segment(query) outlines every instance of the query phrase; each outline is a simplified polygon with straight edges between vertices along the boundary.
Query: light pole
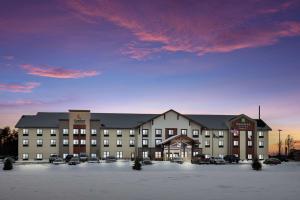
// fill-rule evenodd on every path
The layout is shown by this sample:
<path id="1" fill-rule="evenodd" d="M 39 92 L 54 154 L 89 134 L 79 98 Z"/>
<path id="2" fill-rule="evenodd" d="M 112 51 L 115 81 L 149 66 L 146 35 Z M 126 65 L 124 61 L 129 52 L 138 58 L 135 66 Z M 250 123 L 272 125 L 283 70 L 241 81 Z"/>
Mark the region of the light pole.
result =
<path id="1" fill-rule="evenodd" d="M 279 149 L 279 157 L 281 154 L 281 131 L 283 130 L 279 129 L 278 128 L 279 137 L 279 141 L 278 145 Z"/>

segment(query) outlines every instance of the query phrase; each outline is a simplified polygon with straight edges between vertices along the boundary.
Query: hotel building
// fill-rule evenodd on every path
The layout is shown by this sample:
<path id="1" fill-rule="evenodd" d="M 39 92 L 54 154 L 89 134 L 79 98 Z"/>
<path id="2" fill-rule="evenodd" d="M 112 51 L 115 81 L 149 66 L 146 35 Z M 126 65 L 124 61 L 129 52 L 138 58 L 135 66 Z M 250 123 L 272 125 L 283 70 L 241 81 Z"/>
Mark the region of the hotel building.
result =
<path id="1" fill-rule="evenodd" d="M 243 114 L 239 115 L 191 115 L 182 114 L 172 110 L 159 114 L 136 114 L 114 113 L 92 113 L 88 110 L 69 110 L 69 112 L 40 112 L 35 115 L 23 115 L 16 125 L 19 131 L 19 138 L 18 151 L 20 160 L 47 160 L 53 153 L 63 157 L 69 154 L 76 155 L 83 153 L 91 157 L 97 157 L 104 160 L 107 156 L 114 156 L 118 159 L 132 159 L 136 157 L 149 157 L 154 160 L 167 160 L 173 157 L 181 156 L 187 160 L 198 154 L 204 154 L 208 157 L 213 156 L 237 155 L 243 160 L 247 159 L 250 160 L 255 156 L 264 159 L 268 157 L 268 132 L 272 129 L 261 119 L 253 119 Z"/>

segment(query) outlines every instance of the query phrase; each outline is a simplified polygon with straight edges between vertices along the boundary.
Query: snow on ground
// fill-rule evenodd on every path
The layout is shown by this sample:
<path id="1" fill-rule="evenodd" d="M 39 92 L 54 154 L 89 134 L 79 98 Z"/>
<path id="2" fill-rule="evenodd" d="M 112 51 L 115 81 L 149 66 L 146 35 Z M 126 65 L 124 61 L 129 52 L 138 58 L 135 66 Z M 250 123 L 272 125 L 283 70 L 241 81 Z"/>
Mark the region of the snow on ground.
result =
<path id="1" fill-rule="evenodd" d="M 170 199 L 174 200 L 181 199 L 187 200 L 191 199 L 212 200 L 245 200 L 252 199 L 263 200 L 267 199 L 272 200 L 292 200 L 299 199 L 300 195 L 300 163 L 290 162 L 275 166 L 263 166 L 263 170 L 259 172 L 253 171 L 249 164 L 227 165 L 194 165 L 186 163 L 182 165 L 174 163 L 164 162 L 158 162 L 150 166 L 143 166 L 143 171 L 133 171 L 131 168 L 132 162 L 119 162 L 115 163 L 107 163 L 93 164 L 85 163 L 75 166 L 63 165 L 37 164 L 15 165 L 13 171 L 4 171 L 0 169 L 0 199 L 29 199 L 27 200 L 43 199 L 64 200 L 71 199 L 84 200 L 82 199 L 117 200 L 166 200 Z"/>

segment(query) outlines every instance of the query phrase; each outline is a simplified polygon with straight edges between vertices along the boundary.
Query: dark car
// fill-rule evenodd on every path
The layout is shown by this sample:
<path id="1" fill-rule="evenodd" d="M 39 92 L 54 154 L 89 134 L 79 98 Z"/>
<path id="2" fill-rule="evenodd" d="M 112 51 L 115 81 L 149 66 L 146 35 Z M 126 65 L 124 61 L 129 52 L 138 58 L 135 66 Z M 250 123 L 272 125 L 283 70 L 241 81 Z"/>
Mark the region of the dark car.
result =
<path id="1" fill-rule="evenodd" d="M 225 155 L 223 159 L 228 162 L 231 163 L 238 163 L 240 161 L 239 157 L 238 157 L 234 155 L 226 155 L 226 157 Z"/>
<path id="2" fill-rule="evenodd" d="M 70 161 L 67 163 L 70 165 L 75 165 L 80 164 L 80 161 L 78 157 L 72 157 Z"/>
<path id="3" fill-rule="evenodd" d="M 281 161 L 279 159 L 275 158 L 269 158 L 267 159 L 262 163 L 267 164 L 274 165 L 281 164 Z"/>
<path id="4" fill-rule="evenodd" d="M 193 164 L 209 164 L 210 162 L 209 158 L 206 158 L 204 154 L 198 154 L 194 156 L 193 155 L 191 162 Z"/>
<path id="5" fill-rule="evenodd" d="M 288 162 L 289 161 L 287 156 L 283 155 L 276 155 L 278 156 L 274 156 L 273 158 L 277 158 L 278 159 L 282 162 Z"/>
<path id="6" fill-rule="evenodd" d="M 80 153 L 79 156 L 79 158 L 81 162 L 85 162 L 88 161 L 88 157 L 86 153 Z"/>
<path id="7" fill-rule="evenodd" d="M 149 165 L 153 164 L 150 158 L 144 158 L 142 162 L 143 165 Z"/>
<path id="8" fill-rule="evenodd" d="M 49 159 L 49 163 L 51 163 L 57 158 L 59 158 L 59 156 L 55 154 L 51 154 L 53 155 L 50 155 Z"/>
<path id="9" fill-rule="evenodd" d="M 68 162 L 73 158 L 73 155 L 67 155 L 65 158 L 65 162 L 69 163 Z"/>
<path id="10" fill-rule="evenodd" d="M 117 161 L 116 157 L 112 156 L 108 156 L 108 158 L 107 156 L 105 160 L 107 163 L 116 162 Z"/>

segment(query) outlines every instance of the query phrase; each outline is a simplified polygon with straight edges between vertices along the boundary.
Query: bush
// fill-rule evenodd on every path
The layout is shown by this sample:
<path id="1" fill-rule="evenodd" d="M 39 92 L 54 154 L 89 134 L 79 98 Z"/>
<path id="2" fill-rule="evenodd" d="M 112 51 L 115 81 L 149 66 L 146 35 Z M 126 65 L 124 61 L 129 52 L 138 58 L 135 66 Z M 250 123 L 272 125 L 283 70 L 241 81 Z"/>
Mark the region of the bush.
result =
<path id="1" fill-rule="evenodd" d="M 6 158 L 4 162 L 4 165 L 3 170 L 12 170 L 13 168 L 13 163 L 11 159 L 10 158 Z"/>
<path id="2" fill-rule="evenodd" d="M 135 159 L 134 164 L 132 167 L 133 170 L 141 170 L 142 168 L 142 166 L 139 160 L 137 159 Z"/>
<path id="3" fill-rule="evenodd" d="M 258 158 L 254 158 L 252 164 L 252 169 L 258 171 L 262 169 L 262 165 L 259 161 Z"/>

